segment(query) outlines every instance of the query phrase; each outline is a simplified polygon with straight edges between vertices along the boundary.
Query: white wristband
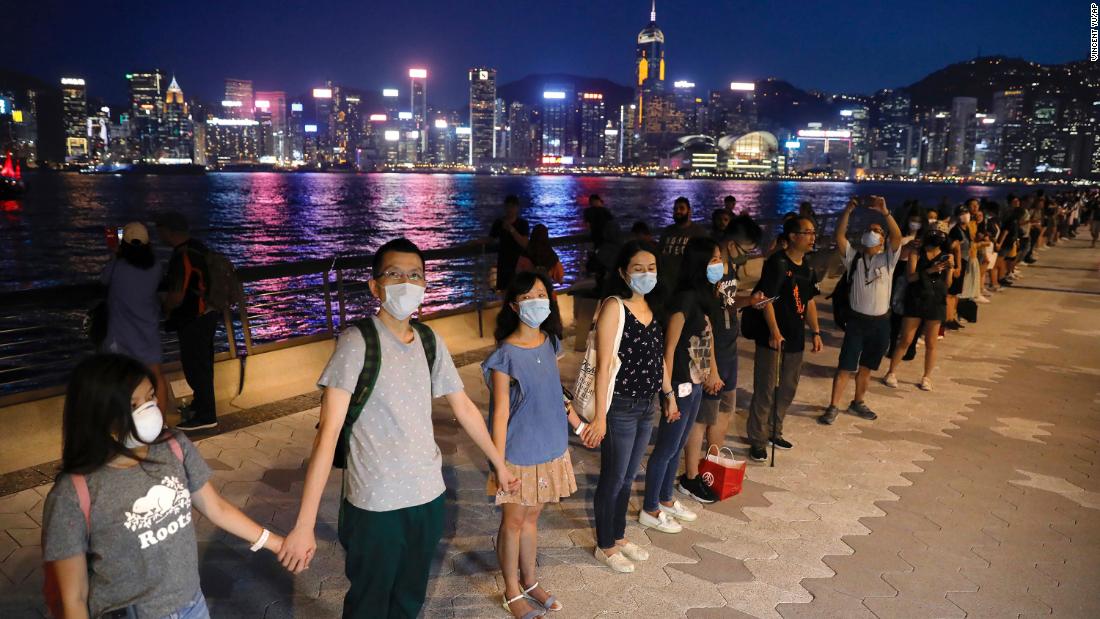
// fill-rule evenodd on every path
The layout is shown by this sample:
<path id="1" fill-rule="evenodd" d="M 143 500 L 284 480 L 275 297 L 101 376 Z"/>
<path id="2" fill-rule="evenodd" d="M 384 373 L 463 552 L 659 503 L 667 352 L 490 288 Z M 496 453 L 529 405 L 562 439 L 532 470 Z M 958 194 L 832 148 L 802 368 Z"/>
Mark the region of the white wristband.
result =
<path id="1" fill-rule="evenodd" d="M 259 538 L 250 548 L 251 552 L 256 552 L 263 548 L 268 540 L 271 533 L 265 528 L 264 528 Z"/>
<path id="2" fill-rule="evenodd" d="M 580 436 L 583 432 L 586 427 L 587 427 L 587 423 L 586 423 L 582 421 L 574 430 L 574 433 L 578 436 Z"/>

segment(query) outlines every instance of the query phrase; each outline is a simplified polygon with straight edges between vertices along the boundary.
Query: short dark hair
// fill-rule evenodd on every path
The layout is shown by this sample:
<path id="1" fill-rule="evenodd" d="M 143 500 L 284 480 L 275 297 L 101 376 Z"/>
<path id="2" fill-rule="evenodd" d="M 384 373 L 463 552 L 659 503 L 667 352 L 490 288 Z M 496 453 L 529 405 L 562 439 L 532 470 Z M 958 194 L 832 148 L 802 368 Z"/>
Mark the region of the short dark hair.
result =
<path id="1" fill-rule="evenodd" d="M 547 276 L 531 271 L 524 271 L 516 274 L 506 291 L 502 305 L 497 317 L 494 337 L 499 342 L 510 336 L 519 327 L 520 321 L 518 313 L 511 308 L 511 304 L 516 301 L 519 296 L 527 293 L 532 289 L 536 281 L 542 282 L 548 294 L 551 313 L 543 322 L 539 329 L 561 341 L 563 329 L 560 313 L 553 284 Z"/>
<path id="2" fill-rule="evenodd" d="M 797 233 L 801 231 L 801 222 L 805 221 L 813 224 L 813 220 L 807 217 L 797 216 L 798 217 L 793 217 L 784 221 L 782 237 L 789 241 L 792 234 Z"/>
<path id="3" fill-rule="evenodd" d="M 520 201 L 518 197 L 514 194 L 508 194 L 504 199 L 503 204 L 506 206 L 519 206 Z"/>
<path id="4" fill-rule="evenodd" d="M 590 203 L 594 201 L 598 201 L 602 203 L 603 199 L 597 194 L 594 193 L 590 195 L 588 199 Z"/>
<path id="5" fill-rule="evenodd" d="M 381 246 L 374 254 L 372 258 L 372 275 L 374 279 L 378 279 L 381 275 L 384 260 L 386 253 L 409 253 L 416 254 L 424 267 L 425 259 L 420 249 L 411 241 L 404 237 L 400 237 L 389 241 Z"/>
<path id="6" fill-rule="evenodd" d="M 155 388 L 156 381 L 150 370 L 137 360 L 118 354 L 97 354 L 84 359 L 74 370 L 67 387 L 63 413 L 62 473 L 87 474 L 99 469 L 116 456 L 123 455 L 143 461 L 122 442 L 135 431 L 131 405 L 132 394 L 144 378 L 149 380 Z"/>
<path id="7" fill-rule="evenodd" d="M 175 232 L 186 233 L 190 232 L 189 222 L 186 216 L 177 211 L 168 211 L 157 214 L 154 219 L 156 226 L 160 228 Z"/>
<path id="8" fill-rule="evenodd" d="M 642 234 L 646 235 L 650 234 L 650 229 L 647 223 L 644 221 L 639 220 L 633 224 L 631 229 L 631 233 L 636 234 Z"/>
<path id="9" fill-rule="evenodd" d="M 723 201 L 724 203 L 728 203 L 732 202 L 736 203 L 737 200 L 735 196 L 731 195 L 728 195 L 724 197 Z"/>
<path id="10" fill-rule="evenodd" d="M 683 196 L 678 196 L 674 201 L 674 207 L 679 204 L 683 203 L 685 205 L 689 208 L 691 208 L 690 202 L 688 198 Z"/>

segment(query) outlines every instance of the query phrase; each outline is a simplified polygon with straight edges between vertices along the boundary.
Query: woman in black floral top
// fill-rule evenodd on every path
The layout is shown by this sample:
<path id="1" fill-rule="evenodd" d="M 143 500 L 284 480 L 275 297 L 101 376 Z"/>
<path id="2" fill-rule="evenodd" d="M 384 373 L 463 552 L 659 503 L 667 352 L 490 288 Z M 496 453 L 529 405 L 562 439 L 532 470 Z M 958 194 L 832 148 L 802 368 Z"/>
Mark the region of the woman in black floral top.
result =
<path id="1" fill-rule="evenodd" d="M 601 446 L 601 471 L 594 498 L 595 523 L 597 543 L 595 557 L 616 571 L 626 573 L 635 571 L 633 561 L 645 561 L 649 552 L 625 539 L 626 514 L 633 482 L 650 438 L 655 395 L 670 384 L 671 378 L 663 361 L 663 332 L 657 311 L 661 306 L 657 267 L 657 249 L 650 242 L 630 241 L 623 246 L 616 262 L 616 274 L 609 275 L 606 296 L 596 321 L 597 358 L 595 400 L 595 417 L 582 436 L 587 447 Z M 622 307 L 624 318 L 618 356 L 621 365 L 616 377 L 612 400 L 606 402 L 616 338 L 619 330 L 619 303 Z"/>

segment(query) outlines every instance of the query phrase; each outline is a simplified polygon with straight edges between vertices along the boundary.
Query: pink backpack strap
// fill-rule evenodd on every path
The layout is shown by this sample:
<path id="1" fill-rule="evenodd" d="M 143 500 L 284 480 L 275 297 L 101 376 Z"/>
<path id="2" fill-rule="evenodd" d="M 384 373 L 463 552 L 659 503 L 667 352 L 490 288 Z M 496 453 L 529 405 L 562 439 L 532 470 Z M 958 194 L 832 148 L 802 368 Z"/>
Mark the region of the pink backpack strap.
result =
<path id="1" fill-rule="evenodd" d="M 71 474 L 70 478 L 77 496 L 78 502 L 85 521 L 87 534 L 90 536 L 91 527 L 90 514 L 90 504 L 91 500 L 86 478 L 84 475 L 76 474 Z"/>
<path id="2" fill-rule="evenodd" d="M 184 456 L 181 445 L 172 433 L 168 431 L 167 436 L 167 442 L 172 451 L 175 456 L 181 463 L 184 462 Z"/>

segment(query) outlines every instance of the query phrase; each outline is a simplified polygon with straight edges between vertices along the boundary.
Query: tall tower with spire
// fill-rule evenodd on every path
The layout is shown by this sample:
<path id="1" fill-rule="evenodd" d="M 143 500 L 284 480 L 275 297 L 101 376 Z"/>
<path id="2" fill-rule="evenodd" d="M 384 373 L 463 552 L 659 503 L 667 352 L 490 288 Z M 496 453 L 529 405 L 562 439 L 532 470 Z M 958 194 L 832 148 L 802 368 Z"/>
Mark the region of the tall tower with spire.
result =
<path id="1" fill-rule="evenodd" d="M 666 92 L 665 76 L 666 72 L 664 47 L 665 35 L 657 25 L 655 0 L 651 1 L 650 21 L 639 33 L 636 40 L 635 67 L 635 95 L 632 121 L 634 137 L 635 151 L 629 158 L 624 152 L 624 157 L 643 164 L 655 163 L 660 156 L 671 136 L 677 136 L 684 131 L 683 115 L 678 112 L 672 94 Z"/>
<path id="2" fill-rule="evenodd" d="M 159 158 L 177 162 L 191 161 L 193 157 L 193 132 L 191 120 L 183 92 L 174 76 L 173 76 L 165 94 L 163 118 L 160 128 L 160 149 Z"/>

